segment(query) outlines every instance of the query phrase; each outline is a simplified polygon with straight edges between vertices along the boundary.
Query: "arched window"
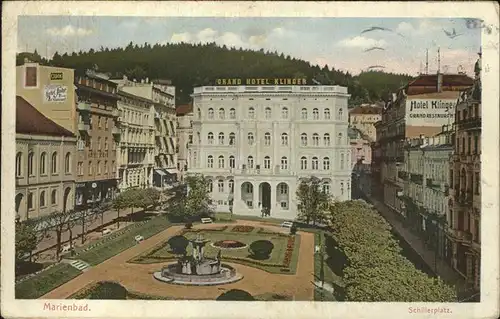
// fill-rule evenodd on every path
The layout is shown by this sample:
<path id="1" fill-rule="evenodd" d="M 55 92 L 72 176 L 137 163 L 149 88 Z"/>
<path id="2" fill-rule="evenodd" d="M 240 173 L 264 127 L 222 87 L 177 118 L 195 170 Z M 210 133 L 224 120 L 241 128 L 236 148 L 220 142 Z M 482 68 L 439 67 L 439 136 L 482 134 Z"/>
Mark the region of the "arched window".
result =
<path id="1" fill-rule="evenodd" d="M 231 155 L 229 158 L 229 164 L 230 168 L 235 168 L 235 157 Z"/>
<path id="2" fill-rule="evenodd" d="M 300 161 L 301 165 L 301 170 L 306 170 L 307 168 L 307 159 L 304 155 L 303 158 L 302 156 Z"/>
<path id="3" fill-rule="evenodd" d="M 20 152 L 18 152 L 16 156 L 16 177 L 20 177 L 22 174 L 22 153 Z"/>
<path id="4" fill-rule="evenodd" d="M 254 143 L 254 135 L 251 131 L 247 136 L 248 136 L 248 143 L 249 145 L 253 145 Z"/>
<path id="5" fill-rule="evenodd" d="M 57 190 L 52 190 L 51 197 L 51 204 L 53 205 L 57 204 Z"/>
<path id="6" fill-rule="evenodd" d="M 287 133 L 282 133 L 281 136 L 281 145 L 286 146 L 288 145 L 288 137 Z"/>
<path id="7" fill-rule="evenodd" d="M 325 133 L 324 136 L 324 145 L 326 146 L 330 146 L 330 135 L 327 133 Z"/>
<path id="8" fill-rule="evenodd" d="M 267 119 L 271 119 L 272 115 L 271 108 L 267 107 L 265 109 L 265 118 Z"/>
<path id="9" fill-rule="evenodd" d="M 345 168 L 344 155 L 345 154 L 340 154 L 340 168 L 341 170 Z"/>
<path id="10" fill-rule="evenodd" d="M 233 193 L 234 191 L 234 180 L 230 179 L 232 180 L 229 180 L 228 184 L 230 193 Z"/>
<path id="11" fill-rule="evenodd" d="M 341 182 L 340 185 L 340 187 L 341 195 L 345 194 L 344 193 L 344 183 Z"/>
<path id="12" fill-rule="evenodd" d="M 47 156 L 46 152 L 43 152 L 40 157 L 40 173 L 41 175 L 45 175 L 46 173 L 47 160 Z"/>
<path id="13" fill-rule="evenodd" d="M 56 174 L 57 172 L 58 165 L 57 160 L 57 152 L 54 152 L 52 155 L 52 174 Z"/>
<path id="14" fill-rule="evenodd" d="M 283 107 L 281 111 L 281 115 L 282 119 L 288 119 L 288 108 L 284 107 Z"/>
<path id="15" fill-rule="evenodd" d="M 284 183 L 280 183 L 279 186 L 279 191 L 281 195 L 285 195 L 288 194 L 288 185 Z"/>
<path id="16" fill-rule="evenodd" d="M 342 137 L 343 137 L 342 133 L 338 133 L 337 140 L 337 145 L 341 145 L 342 143 Z"/>
<path id="17" fill-rule="evenodd" d="M 268 132 L 266 132 L 264 136 L 264 142 L 265 146 L 269 146 L 271 143 L 271 134 Z"/>
<path id="18" fill-rule="evenodd" d="M 254 119 L 255 117 L 255 109 L 252 107 L 250 107 L 248 111 L 248 116 L 250 119 Z"/>
<path id="19" fill-rule="evenodd" d="M 29 210 L 34 208 L 33 203 L 33 194 L 34 193 L 30 192 L 28 194 L 28 210 Z"/>
<path id="20" fill-rule="evenodd" d="M 234 145 L 235 143 L 235 133 L 230 133 L 229 136 L 229 145 Z"/>
<path id="21" fill-rule="evenodd" d="M 253 192 L 253 184 L 252 184 L 248 182 L 245 183 L 246 189 L 246 193 L 248 194 L 252 194 Z"/>
<path id="22" fill-rule="evenodd" d="M 330 161 L 328 157 L 324 157 L 323 162 L 323 169 L 325 170 L 329 170 L 330 168 Z"/>
<path id="23" fill-rule="evenodd" d="M 235 119 L 236 117 L 235 109 L 233 108 L 231 108 L 229 112 L 229 115 L 230 119 Z"/>
<path id="24" fill-rule="evenodd" d="M 306 133 L 302 133 L 301 136 L 301 145 L 303 146 L 307 146 L 307 135 Z"/>
<path id="25" fill-rule="evenodd" d="M 207 159 L 207 164 L 208 168 L 213 168 L 213 156 L 211 155 L 209 155 Z"/>
<path id="26" fill-rule="evenodd" d="M 319 135 L 316 133 L 314 133 L 313 136 L 313 145 L 315 146 L 319 146 Z"/>
<path id="27" fill-rule="evenodd" d="M 269 156 L 265 156 L 264 161 L 264 168 L 266 169 L 270 169 L 271 165 L 270 157 Z"/>
<path id="28" fill-rule="evenodd" d="M 329 108 L 325 108 L 324 111 L 324 118 L 328 120 L 330 119 L 330 110 Z"/>
<path id="29" fill-rule="evenodd" d="M 208 111 L 208 117 L 209 119 L 213 119 L 214 117 L 214 110 L 213 108 L 209 108 Z"/>
<path id="30" fill-rule="evenodd" d="M 281 169 L 285 170 L 288 169 L 288 162 L 287 157 L 283 156 L 281 159 Z"/>
<path id="31" fill-rule="evenodd" d="M 313 118 L 314 120 L 318 120 L 319 118 L 319 110 L 316 108 L 314 108 L 313 111 Z"/>
<path id="32" fill-rule="evenodd" d="M 224 119 L 225 117 L 225 110 L 222 108 L 220 108 L 218 112 L 219 118 L 220 119 Z"/>
<path id="33" fill-rule="evenodd" d="M 40 200 L 39 207 L 44 207 L 46 206 L 46 202 L 45 198 L 46 196 L 45 191 L 42 191 L 40 194 Z"/>
<path id="34" fill-rule="evenodd" d="M 328 181 L 324 181 L 322 187 L 323 191 L 325 194 L 329 194 L 330 192 L 330 185 Z"/>
<path id="35" fill-rule="evenodd" d="M 213 144 L 214 140 L 214 134 L 211 132 L 209 132 L 208 135 L 208 144 Z"/>
<path id="36" fill-rule="evenodd" d="M 312 160 L 312 169 L 314 170 L 318 170 L 319 165 L 318 163 L 318 159 L 317 157 L 313 157 Z"/>
<path id="37" fill-rule="evenodd" d="M 199 107 L 197 110 L 198 119 L 201 119 L 201 111 Z"/>
<path id="38" fill-rule="evenodd" d="M 208 192 L 211 193 L 213 192 L 213 182 L 210 178 L 208 181 Z"/>
<path id="39" fill-rule="evenodd" d="M 338 120 L 342 120 L 343 116 L 343 109 L 341 108 L 339 108 L 338 113 Z"/>
<path id="40" fill-rule="evenodd" d="M 224 156 L 220 155 L 218 158 L 218 168 L 224 168 L 225 163 L 224 162 Z"/>
<path id="41" fill-rule="evenodd" d="M 307 118 L 307 110 L 306 108 L 302 108 L 301 113 L 301 119 L 306 120 Z"/>
<path id="42" fill-rule="evenodd" d="M 220 179 L 218 181 L 218 191 L 219 193 L 223 193 L 224 191 L 224 180 Z"/>
<path id="43" fill-rule="evenodd" d="M 248 168 L 253 168 L 254 162 L 254 161 L 252 156 L 248 156 L 247 160 Z"/>
<path id="44" fill-rule="evenodd" d="M 67 154 L 66 152 L 65 159 L 65 173 L 70 173 L 71 171 L 71 155 L 69 151 Z"/>
<path id="45" fill-rule="evenodd" d="M 222 132 L 220 132 L 218 136 L 218 140 L 220 145 L 223 145 L 224 143 L 224 133 Z"/>

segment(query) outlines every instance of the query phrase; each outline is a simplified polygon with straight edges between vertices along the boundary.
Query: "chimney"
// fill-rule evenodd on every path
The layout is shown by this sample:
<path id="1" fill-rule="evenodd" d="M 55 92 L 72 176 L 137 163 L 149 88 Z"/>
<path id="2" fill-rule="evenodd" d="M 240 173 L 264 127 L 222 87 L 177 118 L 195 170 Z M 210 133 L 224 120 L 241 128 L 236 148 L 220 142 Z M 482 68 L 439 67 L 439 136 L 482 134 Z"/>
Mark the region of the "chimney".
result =
<path id="1" fill-rule="evenodd" d="M 443 74 L 442 74 L 439 72 L 438 71 L 437 78 L 437 92 L 440 93 L 442 92 L 442 88 Z"/>

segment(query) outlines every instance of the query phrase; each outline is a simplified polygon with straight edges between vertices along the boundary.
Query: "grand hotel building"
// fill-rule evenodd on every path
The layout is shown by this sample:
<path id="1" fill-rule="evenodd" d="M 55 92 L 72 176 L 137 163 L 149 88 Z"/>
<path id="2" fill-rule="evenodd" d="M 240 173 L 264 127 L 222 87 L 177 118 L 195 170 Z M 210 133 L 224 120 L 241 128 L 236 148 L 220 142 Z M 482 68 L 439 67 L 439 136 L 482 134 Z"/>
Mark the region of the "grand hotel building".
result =
<path id="1" fill-rule="evenodd" d="M 347 88 L 338 86 L 279 85 L 275 86 L 207 86 L 194 88 L 193 97 L 193 142 L 191 146 L 188 173 L 205 175 L 211 182 L 210 188 L 216 211 L 229 211 L 231 203 L 236 214 L 260 215 L 262 207 L 271 207 L 271 216 L 294 219 L 297 214 L 296 190 L 302 177 L 316 176 L 321 179 L 323 190 L 330 193 L 339 200 L 350 200 L 350 147 L 347 132 L 348 127 Z"/>

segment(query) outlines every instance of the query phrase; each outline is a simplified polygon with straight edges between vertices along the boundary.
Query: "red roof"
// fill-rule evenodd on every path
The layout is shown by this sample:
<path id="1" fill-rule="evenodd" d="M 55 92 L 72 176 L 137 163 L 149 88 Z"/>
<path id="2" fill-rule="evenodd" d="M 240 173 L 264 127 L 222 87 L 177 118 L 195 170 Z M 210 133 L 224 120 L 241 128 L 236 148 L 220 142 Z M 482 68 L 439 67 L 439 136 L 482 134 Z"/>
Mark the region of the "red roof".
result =
<path id="1" fill-rule="evenodd" d="M 415 80 L 407 84 L 406 88 L 408 95 L 430 93 L 437 91 L 438 74 L 423 74 L 418 76 Z M 443 91 L 456 90 L 457 87 L 469 87 L 473 85 L 473 79 L 469 77 L 465 74 L 442 74 L 442 87 L 441 85 Z"/>
<path id="2" fill-rule="evenodd" d="M 381 114 L 382 112 L 382 108 L 377 106 L 357 106 L 349 111 L 350 114 Z"/>
<path id="3" fill-rule="evenodd" d="M 181 105 L 178 105 L 176 108 L 176 112 L 177 116 L 182 116 L 192 112 L 193 111 L 193 107 L 192 104 L 185 104 Z"/>
<path id="4" fill-rule="evenodd" d="M 16 96 L 16 133 L 36 135 L 57 136 L 76 137 L 73 133 L 47 118 L 28 102 L 20 96 Z"/>

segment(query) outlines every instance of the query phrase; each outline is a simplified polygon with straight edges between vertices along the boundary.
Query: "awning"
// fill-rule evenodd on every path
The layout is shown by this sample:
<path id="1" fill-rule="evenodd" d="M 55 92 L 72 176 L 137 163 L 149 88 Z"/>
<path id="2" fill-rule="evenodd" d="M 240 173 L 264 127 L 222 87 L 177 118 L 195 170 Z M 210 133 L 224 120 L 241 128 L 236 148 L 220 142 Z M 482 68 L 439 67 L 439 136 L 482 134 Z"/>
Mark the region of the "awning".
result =
<path id="1" fill-rule="evenodd" d="M 177 174 L 177 170 L 173 169 L 165 169 L 166 172 L 170 174 L 175 175 Z"/>
<path id="2" fill-rule="evenodd" d="M 164 171 L 160 169 L 155 169 L 155 171 L 154 169 L 155 173 L 160 174 L 158 175 L 162 176 L 166 175 Z"/>

